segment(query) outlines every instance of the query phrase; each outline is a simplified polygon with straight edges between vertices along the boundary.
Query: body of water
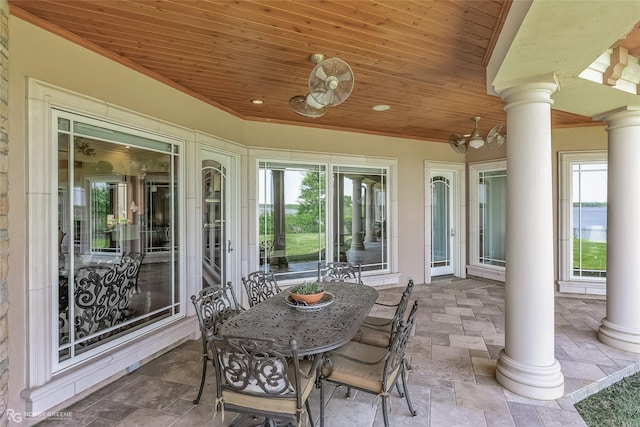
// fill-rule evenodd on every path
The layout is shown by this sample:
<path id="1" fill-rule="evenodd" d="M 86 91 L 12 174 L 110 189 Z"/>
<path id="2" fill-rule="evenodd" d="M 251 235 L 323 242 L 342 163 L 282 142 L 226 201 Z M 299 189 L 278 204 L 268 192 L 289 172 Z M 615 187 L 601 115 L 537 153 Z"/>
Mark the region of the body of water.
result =
<path id="1" fill-rule="evenodd" d="M 587 240 L 604 242 L 606 241 L 607 225 L 607 206 L 598 206 L 596 207 L 583 207 L 580 209 L 576 207 L 573 207 L 573 223 L 574 237 Z"/>

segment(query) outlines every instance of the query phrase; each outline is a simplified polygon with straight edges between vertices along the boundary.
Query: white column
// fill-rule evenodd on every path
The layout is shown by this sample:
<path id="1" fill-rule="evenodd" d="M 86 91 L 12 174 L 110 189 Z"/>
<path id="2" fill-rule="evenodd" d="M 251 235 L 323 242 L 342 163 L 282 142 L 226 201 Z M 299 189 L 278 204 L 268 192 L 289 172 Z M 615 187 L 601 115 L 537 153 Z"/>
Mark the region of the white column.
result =
<path id="1" fill-rule="evenodd" d="M 525 84 L 507 89 L 500 94 L 507 103 L 507 193 L 505 299 L 505 348 L 501 351 L 496 367 L 496 377 L 499 383 L 510 391 L 531 398 L 549 400 L 561 397 L 564 392 L 564 379 L 558 362 L 554 356 L 554 284 L 551 132 L 550 107 L 553 102 L 550 97 L 558 85 L 551 82 Z"/>
<path id="2" fill-rule="evenodd" d="M 608 143 L 607 268 L 607 293 L 606 316 L 602 321 L 599 331 L 599 338 L 603 343 L 622 350 L 640 353 L 640 310 L 638 306 L 640 299 L 640 277 L 638 270 L 640 247 L 640 222 L 637 217 L 640 209 L 640 108 L 629 107 L 608 113 L 601 118 L 607 121 Z"/>
<path id="3" fill-rule="evenodd" d="M 351 249 L 360 250 L 365 249 L 362 236 L 362 192 L 361 187 L 362 185 L 363 177 L 357 176 L 351 178 L 353 187 L 352 212 L 352 234 Z"/>
<path id="4" fill-rule="evenodd" d="M 377 240 L 374 230 L 375 210 L 375 181 L 366 180 L 366 191 L 365 214 L 365 242 L 376 242 Z"/>

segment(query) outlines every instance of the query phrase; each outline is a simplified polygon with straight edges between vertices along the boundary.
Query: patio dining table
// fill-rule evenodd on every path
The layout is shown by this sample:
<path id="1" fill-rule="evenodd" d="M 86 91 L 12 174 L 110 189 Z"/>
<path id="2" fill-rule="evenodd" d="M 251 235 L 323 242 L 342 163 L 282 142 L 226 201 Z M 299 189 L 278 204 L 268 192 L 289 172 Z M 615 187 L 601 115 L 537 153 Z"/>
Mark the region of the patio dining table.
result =
<path id="1" fill-rule="evenodd" d="M 290 292 L 286 291 L 269 298 L 226 321 L 221 328 L 221 334 L 252 338 L 271 338 L 283 348 L 287 348 L 292 337 L 298 341 L 298 355 L 304 356 L 324 353 L 349 342 L 356 333 L 377 299 L 378 293 L 374 288 L 361 284 L 342 282 L 327 282 L 322 285 L 332 301 L 318 309 L 303 307 L 294 307 L 287 299 Z"/>

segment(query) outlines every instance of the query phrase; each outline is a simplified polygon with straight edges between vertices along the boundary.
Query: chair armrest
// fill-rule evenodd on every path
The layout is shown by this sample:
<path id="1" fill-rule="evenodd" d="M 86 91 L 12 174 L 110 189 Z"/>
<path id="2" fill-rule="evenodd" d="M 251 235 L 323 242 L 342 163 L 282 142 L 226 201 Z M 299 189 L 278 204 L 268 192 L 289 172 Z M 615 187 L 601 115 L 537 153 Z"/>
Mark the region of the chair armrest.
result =
<path id="1" fill-rule="evenodd" d="M 396 307 L 400 304 L 399 303 L 391 304 L 379 302 L 376 302 L 373 304 L 388 307 Z"/>
<path id="2" fill-rule="evenodd" d="M 390 332 L 391 318 L 390 321 L 384 324 L 364 324 L 366 323 L 361 324 L 361 328 L 363 328 L 374 331 L 388 333 Z"/>
<path id="3" fill-rule="evenodd" d="M 384 350 L 384 354 L 380 357 L 375 357 L 369 360 L 365 360 L 362 356 L 378 353 L 383 350 L 379 347 L 366 344 L 352 342 L 334 350 L 330 351 L 322 355 L 322 363 L 318 368 L 320 371 L 318 377 L 328 378 L 333 371 L 333 362 L 332 358 L 343 358 L 362 365 L 373 366 L 385 362 L 392 353 L 388 349 Z"/>

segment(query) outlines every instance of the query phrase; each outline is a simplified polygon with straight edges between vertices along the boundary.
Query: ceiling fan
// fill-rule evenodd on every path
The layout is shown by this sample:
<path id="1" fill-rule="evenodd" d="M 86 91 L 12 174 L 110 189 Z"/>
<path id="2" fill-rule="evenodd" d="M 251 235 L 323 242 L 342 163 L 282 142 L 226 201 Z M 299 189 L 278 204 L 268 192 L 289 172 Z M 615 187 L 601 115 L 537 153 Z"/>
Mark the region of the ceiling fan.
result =
<path id="1" fill-rule="evenodd" d="M 485 140 L 482 137 L 478 128 L 479 116 L 475 116 L 470 119 L 474 121 L 474 128 L 470 134 L 461 135 L 457 133 L 452 133 L 450 136 L 448 141 L 453 150 L 462 154 L 467 152 L 470 147 L 477 149 L 481 147 L 485 144 Z M 500 146 L 506 142 L 506 126 L 501 123 L 494 126 L 487 135 L 486 142 L 487 146 L 492 149 Z"/>
<path id="2" fill-rule="evenodd" d="M 316 64 L 309 77 L 308 85 L 309 91 L 307 95 L 299 95 L 292 97 L 289 101 L 290 106 L 295 113 L 308 117 L 321 117 L 325 112 L 325 107 L 332 107 L 340 104 L 346 100 L 350 95 L 353 89 L 354 83 L 354 76 L 351 67 L 344 61 L 338 58 L 333 58 L 325 59 L 323 54 L 314 54 L 310 56 L 310 60 Z"/>
<path id="3" fill-rule="evenodd" d="M 488 132 L 486 140 L 487 146 L 491 149 L 498 148 L 506 142 L 506 125 L 502 123 L 496 125 Z"/>
<path id="4" fill-rule="evenodd" d="M 458 153 L 463 154 L 467 152 L 469 148 L 469 146 L 464 136 L 456 133 L 452 133 L 449 138 L 449 143 L 452 148 Z"/>
<path id="5" fill-rule="evenodd" d="M 320 117 L 324 115 L 326 111 L 325 107 L 321 105 L 318 107 L 314 107 L 307 103 L 307 99 L 309 95 L 306 96 L 302 95 L 297 95 L 292 97 L 289 101 L 289 105 L 293 111 L 305 117 L 315 118 Z"/>

